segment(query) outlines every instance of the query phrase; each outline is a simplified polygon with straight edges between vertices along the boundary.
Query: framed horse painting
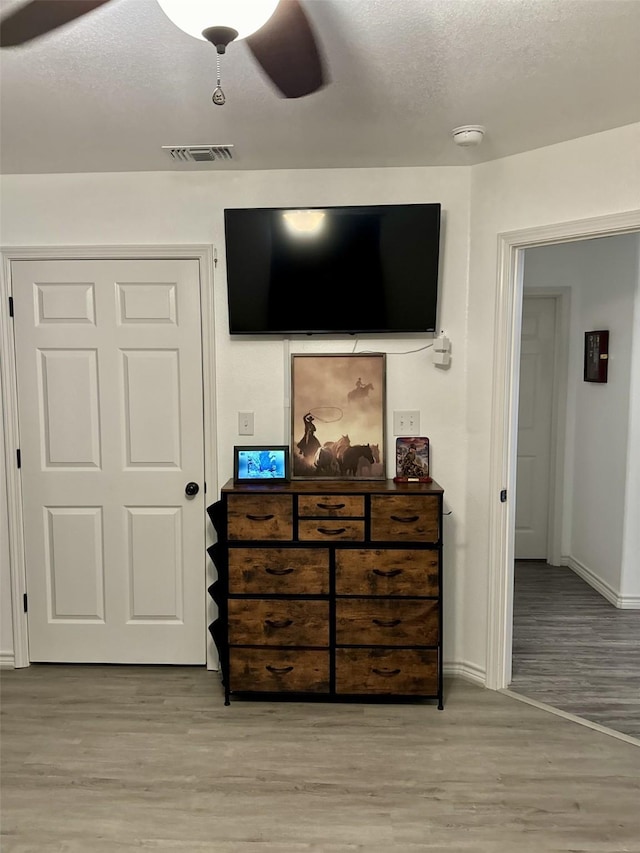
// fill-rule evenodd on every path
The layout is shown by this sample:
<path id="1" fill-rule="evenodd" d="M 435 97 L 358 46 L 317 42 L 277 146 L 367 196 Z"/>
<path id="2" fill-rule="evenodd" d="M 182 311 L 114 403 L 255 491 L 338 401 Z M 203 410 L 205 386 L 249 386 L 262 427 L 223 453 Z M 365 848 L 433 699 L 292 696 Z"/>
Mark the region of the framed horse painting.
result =
<path id="1" fill-rule="evenodd" d="M 299 479 L 374 480 L 385 479 L 384 437 L 385 405 L 385 353 L 366 354 L 296 354 L 291 356 L 291 460 L 292 478 Z"/>

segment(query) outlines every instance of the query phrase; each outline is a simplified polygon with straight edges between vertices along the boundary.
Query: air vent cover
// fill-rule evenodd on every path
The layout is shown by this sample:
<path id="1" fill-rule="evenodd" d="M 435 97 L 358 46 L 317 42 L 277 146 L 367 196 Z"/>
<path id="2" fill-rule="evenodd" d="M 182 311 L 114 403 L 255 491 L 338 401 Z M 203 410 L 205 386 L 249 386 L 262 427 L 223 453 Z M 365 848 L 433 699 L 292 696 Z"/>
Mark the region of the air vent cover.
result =
<path id="1" fill-rule="evenodd" d="M 172 159 L 177 162 L 206 162 L 226 160 L 232 160 L 232 154 L 233 144 L 209 144 L 207 145 L 162 146 L 163 150 L 167 151 Z"/>

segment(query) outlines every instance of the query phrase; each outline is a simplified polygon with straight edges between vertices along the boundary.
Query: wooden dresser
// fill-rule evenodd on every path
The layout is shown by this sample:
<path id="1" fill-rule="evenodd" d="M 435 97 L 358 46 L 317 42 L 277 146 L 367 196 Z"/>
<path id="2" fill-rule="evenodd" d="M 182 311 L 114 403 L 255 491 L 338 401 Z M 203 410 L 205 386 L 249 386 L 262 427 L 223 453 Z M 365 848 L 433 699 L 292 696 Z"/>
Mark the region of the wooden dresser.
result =
<path id="1" fill-rule="evenodd" d="M 336 700 L 373 698 L 434 699 L 442 709 L 442 488 L 435 484 L 396 484 L 391 481 L 294 481 L 284 484 L 224 485 L 221 500 L 207 509 L 220 541 L 208 550 L 218 570 L 218 580 L 209 589 L 219 608 L 219 618 L 209 627 L 219 652 L 227 705 L 231 696 L 274 699 L 282 696 Z"/>

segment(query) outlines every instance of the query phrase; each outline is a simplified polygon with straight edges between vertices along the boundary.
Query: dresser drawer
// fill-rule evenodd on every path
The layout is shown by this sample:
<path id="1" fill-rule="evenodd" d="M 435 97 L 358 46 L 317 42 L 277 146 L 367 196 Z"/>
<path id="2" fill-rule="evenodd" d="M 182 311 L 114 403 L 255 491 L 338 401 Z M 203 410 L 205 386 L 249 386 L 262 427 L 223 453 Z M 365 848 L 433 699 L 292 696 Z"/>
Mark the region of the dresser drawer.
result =
<path id="1" fill-rule="evenodd" d="M 357 599 L 337 599 L 336 604 L 336 645 L 423 646 L 435 646 L 438 642 L 438 602 L 433 600 L 413 600 Z"/>
<path id="2" fill-rule="evenodd" d="M 228 599 L 228 636 L 230 645 L 316 646 L 323 647 L 329 646 L 329 606 L 327 601 L 284 600 Z"/>
<path id="3" fill-rule="evenodd" d="M 300 519 L 298 525 L 298 537 L 300 541 L 364 541 L 364 521 L 323 519 L 319 520 Z"/>
<path id="4" fill-rule="evenodd" d="M 437 651 L 401 649 L 385 650 L 353 649 L 336 649 L 336 693 L 343 694 L 434 695 L 438 692 Z"/>
<path id="5" fill-rule="evenodd" d="M 408 495 L 378 496 L 374 495 L 371 499 L 371 540 L 378 541 L 439 542 L 439 502 L 437 496 L 421 495 Z"/>
<path id="6" fill-rule="evenodd" d="M 439 552 L 432 550 L 366 549 L 336 549 L 336 594 L 341 595 L 422 596 L 439 596 Z"/>
<path id="7" fill-rule="evenodd" d="M 233 594 L 329 594 L 329 551 L 324 549 L 282 548 L 229 548 L 229 591 Z"/>
<path id="8" fill-rule="evenodd" d="M 232 495 L 228 496 L 227 533 L 229 540 L 252 540 L 256 541 L 269 540 L 291 541 L 293 534 L 293 525 L 292 496 L 285 495 L 255 494 L 257 495 Z"/>
<path id="9" fill-rule="evenodd" d="M 230 659 L 230 686 L 232 691 L 329 693 L 329 651 L 272 649 L 232 649 Z"/>
<path id="10" fill-rule="evenodd" d="M 298 516 L 325 517 L 343 517 L 347 516 L 364 517 L 364 497 L 348 495 L 299 495 L 298 500 Z"/>

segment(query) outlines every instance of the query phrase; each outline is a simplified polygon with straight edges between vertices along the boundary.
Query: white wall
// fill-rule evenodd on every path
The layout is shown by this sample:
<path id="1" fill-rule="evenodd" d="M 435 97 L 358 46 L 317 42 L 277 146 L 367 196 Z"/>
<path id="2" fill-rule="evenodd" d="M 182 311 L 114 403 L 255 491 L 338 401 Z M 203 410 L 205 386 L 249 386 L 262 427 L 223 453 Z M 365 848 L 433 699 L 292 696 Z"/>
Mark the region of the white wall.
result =
<path id="1" fill-rule="evenodd" d="M 282 340 L 231 339 L 228 335 L 224 257 L 223 209 L 228 206 L 293 206 L 418 202 L 441 202 L 443 211 L 442 233 L 440 323 L 453 341 L 452 367 L 442 371 L 432 366 L 430 350 L 401 355 L 429 343 L 430 336 L 363 341 L 358 348 L 387 351 L 387 410 L 420 410 L 422 432 L 431 438 L 433 477 L 444 486 L 447 507 L 454 511 L 445 524 L 445 660 L 463 659 L 462 590 L 458 579 L 464 563 L 465 498 L 467 474 L 465 424 L 465 345 L 467 313 L 469 204 L 469 171 L 468 167 L 254 172 L 215 172 L 205 166 L 202 172 L 5 176 L 0 180 L 2 246 L 40 246 L 154 244 L 213 244 L 220 260 L 214 280 L 218 487 L 232 475 L 232 446 L 238 443 L 237 411 L 255 412 L 255 443 L 289 442 L 284 406 L 286 347 Z M 341 340 L 299 339 L 291 342 L 291 351 L 353 351 L 354 338 L 346 336 Z M 386 440 L 388 460 L 395 442 L 388 428 Z M 208 486 L 212 501 L 217 487 Z"/>
<path id="2" fill-rule="evenodd" d="M 483 672 L 486 666 L 489 523 L 491 502 L 499 501 L 499 495 L 489 493 L 492 400 L 494 392 L 492 373 L 498 274 L 498 235 L 502 233 L 640 209 L 640 124 L 636 124 L 476 166 L 472 169 L 469 310 L 467 350 L 468 370 L 467 408 L 468 457 L 470 468 L 467 490 L 467 525 L 464 532 L 464 541 L 468 555 L 463 574 L 465 631 L 464 646 L 468 663 Z"/>
<path id="3" fill-rule="evenodd" d="M 631 362 L 634 339 L 634 310 L 638 295 L 638 257 L 640 250 L 640 235 L 629 234 L 525 250 L 524 292 L 541 288 L 565 287 L 571 290 L 571 311 L 567 398 L 565 483 L 567 487 L 563 515 L 563 557 L 612 600 L 622 601 L 640 587 L 640 561 L 636 557 L 625 570 L 623 555 L 625 535 L 623 530 L 627 497 L 633 502 L 634 488 L 628 489 L 627 479 L 633 469 L 629 462 L 629 453 L 640 441 L 640 433 L 630 431 L 630 412 L 640 394 L 640 373 L 632 377 Z M 584 383 L 583 378 L 584 331 L 607 328 L 610 332 L 609 376 L 606 384 Z"/>

